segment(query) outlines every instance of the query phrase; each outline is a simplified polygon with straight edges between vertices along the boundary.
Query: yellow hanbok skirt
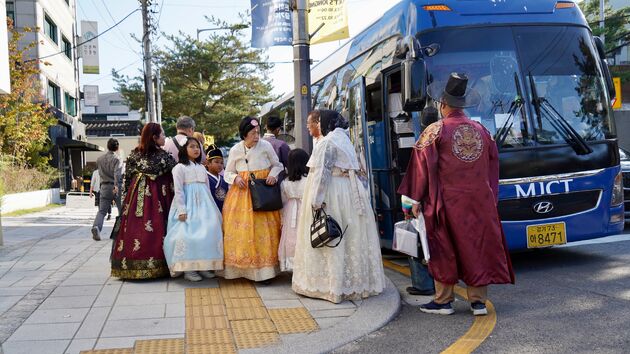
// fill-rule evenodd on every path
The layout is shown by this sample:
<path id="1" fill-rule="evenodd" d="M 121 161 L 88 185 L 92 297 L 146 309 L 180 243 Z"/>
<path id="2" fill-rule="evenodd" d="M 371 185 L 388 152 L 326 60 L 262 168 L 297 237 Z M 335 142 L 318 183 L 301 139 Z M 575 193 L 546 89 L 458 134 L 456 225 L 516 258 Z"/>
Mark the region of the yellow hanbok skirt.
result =
<path id="1" fill-rule="evenodd" d="M 273 278 L 279 273 L 278 249 L 281 232 L 281 218 L 280 211 L 265 212 L 253 211 L 248 182 L 244 190 L 236 185 L 232 185 L 228 192 L 223 208 L 224 259 L 225 265 L 224 270 L 218 273 L 227 279 L 245 278 L 255 281 L 261 281 Z M 257 179 L 267 178 L 269 172 L 268 170 L 251 171 Z M 249 181 L 249 172 L 245 171 L 238 174 L 245 182 Z"/>

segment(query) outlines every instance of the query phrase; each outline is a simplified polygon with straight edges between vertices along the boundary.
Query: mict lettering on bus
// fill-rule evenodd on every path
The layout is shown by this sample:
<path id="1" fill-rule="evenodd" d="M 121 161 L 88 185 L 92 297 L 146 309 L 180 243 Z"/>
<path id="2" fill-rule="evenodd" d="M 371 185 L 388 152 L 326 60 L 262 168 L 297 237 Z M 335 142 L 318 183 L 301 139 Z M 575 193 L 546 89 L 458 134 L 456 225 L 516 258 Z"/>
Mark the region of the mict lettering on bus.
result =
<path id="1" fill-rule="evenodd" d="M 516 198 L 525 198 L 537 196 L 546 195 L 557 193 L 567 193 L 571 191 L 569 183 L 573 181 L 573 179 L 565 179 L 561 180 L 546 182 L 535 182 L 524 185 L 528 187 L 524 188 L 523 189 L 523 185 L 515 185 Z M 561 186 L 565 187 L 561 190 L 553 190 L 551 187 L 555 185 Z"/>

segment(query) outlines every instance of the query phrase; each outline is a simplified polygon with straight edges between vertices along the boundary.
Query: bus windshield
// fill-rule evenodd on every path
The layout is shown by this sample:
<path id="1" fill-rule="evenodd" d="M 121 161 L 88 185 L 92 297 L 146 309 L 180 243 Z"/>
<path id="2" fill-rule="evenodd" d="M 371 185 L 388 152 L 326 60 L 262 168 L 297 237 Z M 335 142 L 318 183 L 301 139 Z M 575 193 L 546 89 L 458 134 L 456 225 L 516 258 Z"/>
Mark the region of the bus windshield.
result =
<path id="1" fill-rule="evenodd" d="M 565 136 L 547 118 L 532 116 L 531 120 L 527 118 L 526 110 L 534 114 L 535 110 L 532 105 L 530 81 L 535 83 L 537 93 L 548 109 L 553 109 L 586 141 L 600 140 L 610 137 L 610 119 L 607 109 L 606 98 L 593 46 L 587 29 L 579 27 L 557 26 L 525 26 L 521 27 L 493 27 L 439 30 L 420 35 L 422 45 L 437 43 L 441 47 L 435 56 L 425 58 L 431 82 L 447 80 L 451 72 L 463 72 L 469 76 L 469 86 L 477 90 L 481 96 L 481 104 L 465 110 L 469 117 L 482 123 L 500 144 L 502 148 L 530 146 L 541 144 L 565 144 Z"/>

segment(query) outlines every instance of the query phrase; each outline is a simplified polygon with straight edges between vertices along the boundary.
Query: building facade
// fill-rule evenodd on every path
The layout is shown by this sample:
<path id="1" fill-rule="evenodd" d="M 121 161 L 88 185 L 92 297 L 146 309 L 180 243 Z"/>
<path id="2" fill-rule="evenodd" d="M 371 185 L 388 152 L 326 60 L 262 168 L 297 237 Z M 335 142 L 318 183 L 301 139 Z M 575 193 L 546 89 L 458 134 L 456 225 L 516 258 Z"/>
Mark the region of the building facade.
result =
<path id="1" fill-rule="evenodd" d="M 69 190 L 72 178 L 81 175 L 85 162 L 85 151 L 102 150 L 97 146 L 87 143 L 85 126 L 81 121 L 80 111 L 78 102 L 80 96 L 79 83 L 76 14 L 76 0 L 6 0 L 6 15 L 13 20 L 14 26 L 18 31 L 26 27 L 37 28 L 35 32 L 25 33 L 20 44 L 25 46 L 33 42 L 38 42 L 29 54 L 30 58 L 39 58 L 41 96 L 50 106 L 51 111 L 57 119 L 57 124 L 49 129 L 49 134 L 53 144 L 51 164 L 62 172 L 58 185 L 63 192 Z"/>

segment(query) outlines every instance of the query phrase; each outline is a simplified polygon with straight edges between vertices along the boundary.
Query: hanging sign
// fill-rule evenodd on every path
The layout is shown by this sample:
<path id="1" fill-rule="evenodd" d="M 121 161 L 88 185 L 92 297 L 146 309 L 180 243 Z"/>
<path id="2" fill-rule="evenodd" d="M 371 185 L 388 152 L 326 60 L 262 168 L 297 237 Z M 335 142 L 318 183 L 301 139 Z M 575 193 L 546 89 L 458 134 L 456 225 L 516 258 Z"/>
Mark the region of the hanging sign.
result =
<path id="1" fill-rule="evenodd" d="M 281 46 L 292 45 L 292 20 L 289 0 L 251 0 L 252 26 L 252 33 L 251 46 L 255 48 L 265 48 L 273 46 Z"/>
<path id="2" fill-rule="evenodd" d="M 83 74 L 99 74 L 99 65 L 98 42 L 98 38 L 92 39 L 98 35 L 97 22 L 95 21 L 81 21 L 82 38 L 81 39 L 81 48 L 83 64 Z"/>
<path id="3" fill-rule="evenodd" d="M 349 38 L 347 0 L 309 0 L 308 25 L 308 30 L 309 34 L 314 35 L 309 43 L 314 44 L 321 43 Z"/>

